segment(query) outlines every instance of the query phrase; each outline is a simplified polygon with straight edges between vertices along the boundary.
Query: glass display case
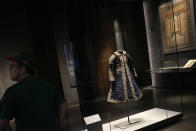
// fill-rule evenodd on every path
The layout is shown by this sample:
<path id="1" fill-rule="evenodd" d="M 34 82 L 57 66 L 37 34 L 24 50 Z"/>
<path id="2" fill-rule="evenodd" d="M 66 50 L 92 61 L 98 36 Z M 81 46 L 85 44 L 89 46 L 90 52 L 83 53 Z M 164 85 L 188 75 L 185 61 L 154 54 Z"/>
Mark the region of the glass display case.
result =
<path id="1" fill-rule="evenodd" d="M 79 106 L 80 118 L 70 118 L 70 121 L 78 120 L 80 124 L 81 130 L 98 131 L 141 130 L 151 130 L 159 128 L 181 119 L 183 115 L 183 99 L 182 94 L 184 82 L 182 77 L 176 77 L 182 73 L 186 73 L 192 71 L 187 68 L 194 64 L 194 60 L 186 65 L 187 61 L 195 57 L 188 52 L 194 50 L 195 41 L 193 27 L 194 27 L 193 12 L 193 4 L 190 0 L 161 1 L 145 0 L 141 2 L 124 2 L 110 3 L 104 2 L 87 4 L 84 9 L 83 5 L 78 5 L 73 8 L 80 8 L 80 15 L 76 18 L 73 13 L 69 19 L 70 39 L 73 48 L 68 51 L 72 54 L 66 57 L 67 53 L 65 52 L 66 59 L 74 60 L 70 66 L 74 66 L 73 70 L 69 70 L 70 74 L 74 74 L 74 87 L 77 88 L 79 99 Z M 76 127 L 70 124 L 70 130 L 74 130 Z M 114 76 L 110 75 L 114 71 Z"/>

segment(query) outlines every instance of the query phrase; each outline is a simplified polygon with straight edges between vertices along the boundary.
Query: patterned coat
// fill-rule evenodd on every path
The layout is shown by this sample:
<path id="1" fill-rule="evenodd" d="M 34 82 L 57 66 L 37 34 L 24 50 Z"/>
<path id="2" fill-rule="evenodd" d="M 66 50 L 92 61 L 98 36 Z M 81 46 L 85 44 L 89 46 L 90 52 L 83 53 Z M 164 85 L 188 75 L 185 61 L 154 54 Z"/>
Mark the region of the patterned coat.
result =
<path id="1" fill-rule="evenodd" d="M 127 51 L 117 51 L 112 55 L 110 56 L 109 61 L 109 79 L 111 82 L 111 87 L 109 91 L 107 101 L 113 103 L 122 103 L 126 102 L 135 101 L 141 98 L 142 97 L 142 93 L 139 88 L 134 79 L 134 76 L 137 76 L 135 69 L 130 56 L 125 52 Z"/>

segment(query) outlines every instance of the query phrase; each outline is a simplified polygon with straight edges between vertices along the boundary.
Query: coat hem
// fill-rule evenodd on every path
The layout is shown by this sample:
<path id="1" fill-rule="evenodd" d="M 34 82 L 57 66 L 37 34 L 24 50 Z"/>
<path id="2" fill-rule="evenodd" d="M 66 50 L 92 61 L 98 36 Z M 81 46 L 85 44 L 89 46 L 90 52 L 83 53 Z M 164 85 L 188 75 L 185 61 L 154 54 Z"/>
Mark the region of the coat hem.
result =
<path id="1" fill-rule="evenodd" d="M 119 100 L 113 99 L 108 97 L 107 102 L 114 103 L 127 103 L 135 101 L 137 101 L 142 98 L 143 94 L 140 94 L 140 96 L 134 99 L 123 100 Z"/>

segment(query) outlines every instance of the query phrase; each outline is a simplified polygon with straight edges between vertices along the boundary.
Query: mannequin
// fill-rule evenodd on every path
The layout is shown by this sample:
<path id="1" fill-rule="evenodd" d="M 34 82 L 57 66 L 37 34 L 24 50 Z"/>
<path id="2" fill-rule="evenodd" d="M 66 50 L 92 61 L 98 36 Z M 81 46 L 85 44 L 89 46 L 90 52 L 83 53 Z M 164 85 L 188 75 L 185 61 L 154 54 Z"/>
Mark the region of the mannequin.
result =
<path id="1" fill-rule="evenodd" d="M 119 23 L 117 19 L 115 19 L 114 22 L 114 26 L 116 43 L 117 51 L 112 54 L 109 59 L 109 80 L 111 83 L 110 89 L 108 93 L 107 102 L 114 103 L 127 103 L 131 101 L 136 101 L 143 97 L 141 96 L 143 95 L 135 81 L 134 77 L 137 77 L 137 74 L 131 58 L 127 52 L 123 50 L 123 42 L 122 35 Z M 129 116 L 129 112 L 127 112 L 128 120 L 127 126 L 138 122 L 130 122 Z M 127 106 L 128 109 L 128 104 L 126 104 Z"/>
<path id="2" fill-rule="evenodd" d="M 132 101 L 136 101 L 140 99 L 143 95 L 135 81 L 134 77 L 137 77 L 137 74 L 131 58 L 127 53 L 127 52 L 121 49 L 119 49 L 111 55 L 109 59 L 109 79 L 111 83 L 111 86 L 108 94 L 107 101 L 107 102 L 114 103 L 127 103 Z M 129 125 L 134 124 L 139 122 L 140 121 L 130 122 L 129 115 L 129 113 L 127 113 L 128 119 L 128 123 L 125 125 Z M 127 107 L 128 109 L 128 104 Z"/>

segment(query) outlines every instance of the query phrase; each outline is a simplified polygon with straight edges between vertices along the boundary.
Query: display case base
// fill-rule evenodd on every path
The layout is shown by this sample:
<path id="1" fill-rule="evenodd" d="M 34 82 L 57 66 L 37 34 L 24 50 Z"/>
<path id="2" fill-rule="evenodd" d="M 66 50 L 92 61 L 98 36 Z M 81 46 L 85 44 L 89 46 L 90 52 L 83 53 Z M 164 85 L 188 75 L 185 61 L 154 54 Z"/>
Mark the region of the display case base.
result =
<path id="1" fill-rule="evenodd" d="M 140 119 L 131 119 L 129 123 L 128 120 L 124 122 L 120 123 L 116 125 L 115 126 L 121 129 L 125 129 L 130 127 L 135 126 L 138 124 L 145 122 L 144 120 Z"/>
<path id="2" fill-rule="evenodd" d="M 178 112 L 164 109 L 156 108 L 154 108 L 131 116 L 130 115 L 130 120 L 140 120 L 137 122 L 134 123 L 136 124 L 127 125 L 127 126 L 125 125 L 129 123 L 128 122 L 127 117 L 122 118 L 114 121 L 109 122 L 111 123 L 106 123 L 102 125 L 103 129 L 103 131 L 143 131 L 152 130 L 165 126 L 174 122 L 181 119 L 183 115 L 183 113 L 182 112 Z M 126 128 L 119 127 L 119 125 L 123 126 Z"/>

